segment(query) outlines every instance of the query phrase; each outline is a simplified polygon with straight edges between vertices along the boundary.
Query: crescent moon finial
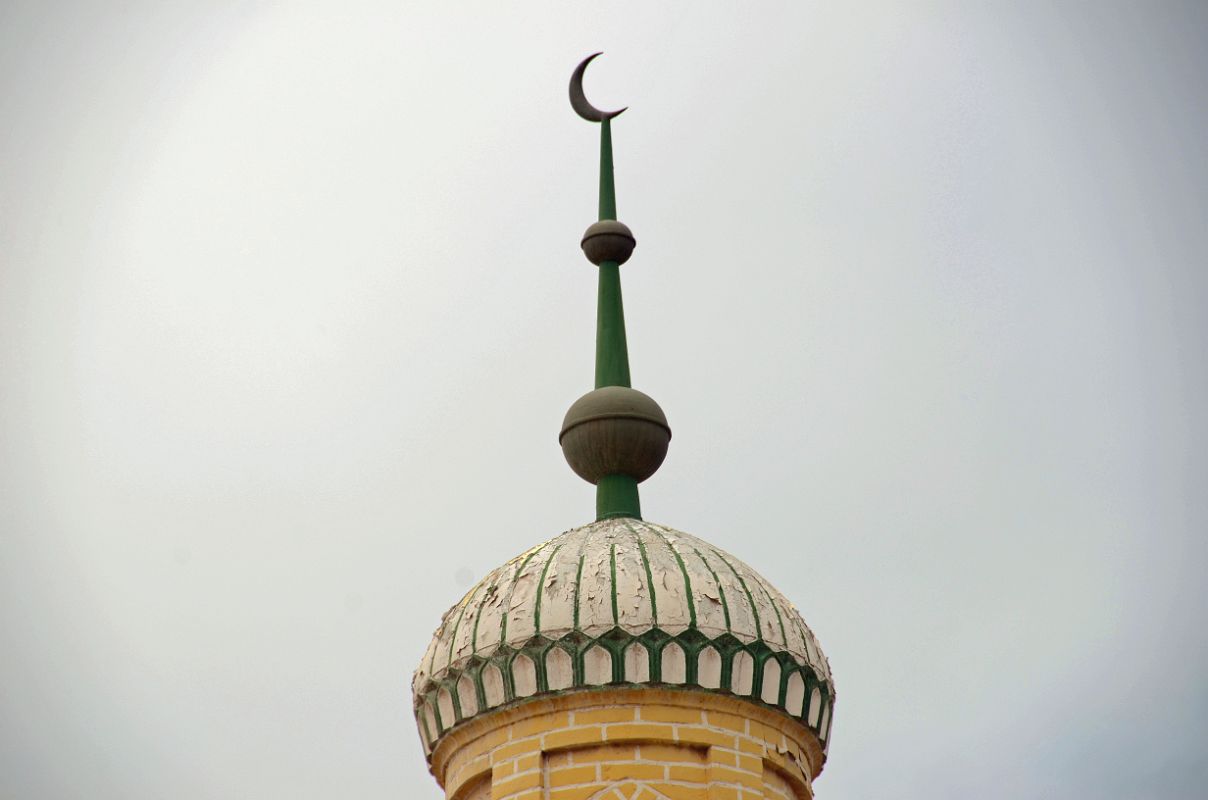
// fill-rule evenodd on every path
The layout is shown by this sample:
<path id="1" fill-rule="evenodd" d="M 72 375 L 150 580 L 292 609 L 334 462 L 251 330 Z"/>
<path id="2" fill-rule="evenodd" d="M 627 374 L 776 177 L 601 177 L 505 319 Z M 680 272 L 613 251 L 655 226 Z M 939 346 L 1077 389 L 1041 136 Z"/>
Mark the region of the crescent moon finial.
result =
<path id="1" fill-rule="evenodd" d="M 587 57 L 577 66 L 572 74 L 569 87 L 570 102 L 576 113 L 586 120 L 593 122 L 602 122 L 620 114 L 628 107 L 613 111 L 605 111 L 595 108 L 586 98 L 583 87 L 583 78 L 585 70 L 588 64 L 602 53 L 598 52 Z"/>

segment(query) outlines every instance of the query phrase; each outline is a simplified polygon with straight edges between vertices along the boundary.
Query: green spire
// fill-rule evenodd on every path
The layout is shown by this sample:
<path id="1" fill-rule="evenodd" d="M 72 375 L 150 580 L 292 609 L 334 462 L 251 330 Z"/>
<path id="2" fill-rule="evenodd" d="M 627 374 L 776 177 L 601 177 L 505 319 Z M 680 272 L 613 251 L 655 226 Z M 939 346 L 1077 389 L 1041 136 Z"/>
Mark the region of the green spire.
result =
<path id="1" fill-rule="evenodd" d="M 575 401 L 565 416 L 559 441 L 569 465 L 580 477 L 596 485 L 597 520 L 618 517 L 641 519 L 638 483 L 653 475 L 665 457 L 671 434 L 663 411 L 653 399 L 631 387 L 619 267 L 630 258 L 636 243 L 630 228 L 617 220 L 610 119 L 625 111 L 601 111 L 590 104 L 582 92 L 583 71 L 599 53 L 582 60 L 572 75 L 569 92 L 572 108 L 584 119 L 601 125 L 599 196 L 599 219 L 586 230 L 580 245 L 589 261 L 598 267 L 597 330 L 595 364 L 595 388 Z"/>
<path id="2" fill-rule="evenodd" d="M 612 148 L 610 119 L 604 119 L 601 123 L 600 178 L 599 197 L 599 220 L 617 220 L 616 203 Z"/>
<path id="3" fill-rule="evenodd" d="M 616 261 L 606 260 L 599 264 L 595 382 L 596 389 L 608 386 L 631 387 L 619 267 Z M 610 126 L 610 120 L 606 119 L 601 123 L 601 137 L 599 207 L 599 220 L 616 220 L 616 204 Z"/>
<path id="4" fill-rule="evenodd" d="M 595 388 L 599 389 L 608 386 L 631 386 L 619 263 L 607 259 L 599 264 L 595 377 Z M 598 480 L 596 494 L 597 520 L 615 517 L 641 518 L 640 501 L 637 481 L 629 475 L 608 475 Z M 599 198 L 599 220 L 616 220 L 616 203 L 610 119 L 605 118 L 601 123 Z"/>

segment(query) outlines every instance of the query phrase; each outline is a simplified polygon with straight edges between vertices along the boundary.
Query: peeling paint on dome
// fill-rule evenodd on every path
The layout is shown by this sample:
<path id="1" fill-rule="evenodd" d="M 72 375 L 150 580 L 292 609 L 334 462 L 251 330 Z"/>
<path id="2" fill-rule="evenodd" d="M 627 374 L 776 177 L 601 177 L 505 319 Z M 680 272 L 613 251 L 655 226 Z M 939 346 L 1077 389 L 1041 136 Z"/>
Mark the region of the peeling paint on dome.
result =
<path id="1" fill-rule="evenodd" d="M 689 534 L 635 519 L 621 518 L 600 521 L 565 533 L 518 556 L 487 575 L 445 615 L 413 679 L 413 698 L 426 751 L 453 726 L 496 707 L 547 694 L 606 684 L 682 684 L 690 688 L 741 696 L 794 717 L 825 741 L 835 692 L 828 664 L 810 629 L 783 595 L 743 562 Z"/>

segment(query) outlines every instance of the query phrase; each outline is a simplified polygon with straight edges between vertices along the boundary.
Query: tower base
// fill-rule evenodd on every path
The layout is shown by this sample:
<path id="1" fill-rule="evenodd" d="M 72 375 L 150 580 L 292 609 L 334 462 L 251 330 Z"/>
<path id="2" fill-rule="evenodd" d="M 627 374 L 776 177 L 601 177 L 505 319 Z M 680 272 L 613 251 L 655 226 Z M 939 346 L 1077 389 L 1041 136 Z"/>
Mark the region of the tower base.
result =
<path id="1" fill-rule="evenodd" d="M 450 800 L 755 800 L 812 800 L 812 783 L 826 758 L 813 733 L 797 722 L 743 699 L 686 689 L 603 687 L 534 700 L 478 717 L 449 732 L 432 752 L 432 771 Z"/>

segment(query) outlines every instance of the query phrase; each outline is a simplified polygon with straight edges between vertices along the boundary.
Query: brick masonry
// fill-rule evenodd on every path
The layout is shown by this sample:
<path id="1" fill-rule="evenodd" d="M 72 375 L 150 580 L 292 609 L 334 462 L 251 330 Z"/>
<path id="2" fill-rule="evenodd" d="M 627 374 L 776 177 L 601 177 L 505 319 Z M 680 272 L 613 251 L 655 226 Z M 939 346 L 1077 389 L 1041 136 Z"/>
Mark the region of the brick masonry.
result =
<path id="1" fill-rule="evenodd" d="M 432 771 L 450 800 L 755 800 L 810 800 L 813 784 L 826 758 L 814 733 L 793 719 L 737 699 L 703 692 L 648 687 L 570 692 L 483 715 L 448 733 L 432 754 Z"/>

